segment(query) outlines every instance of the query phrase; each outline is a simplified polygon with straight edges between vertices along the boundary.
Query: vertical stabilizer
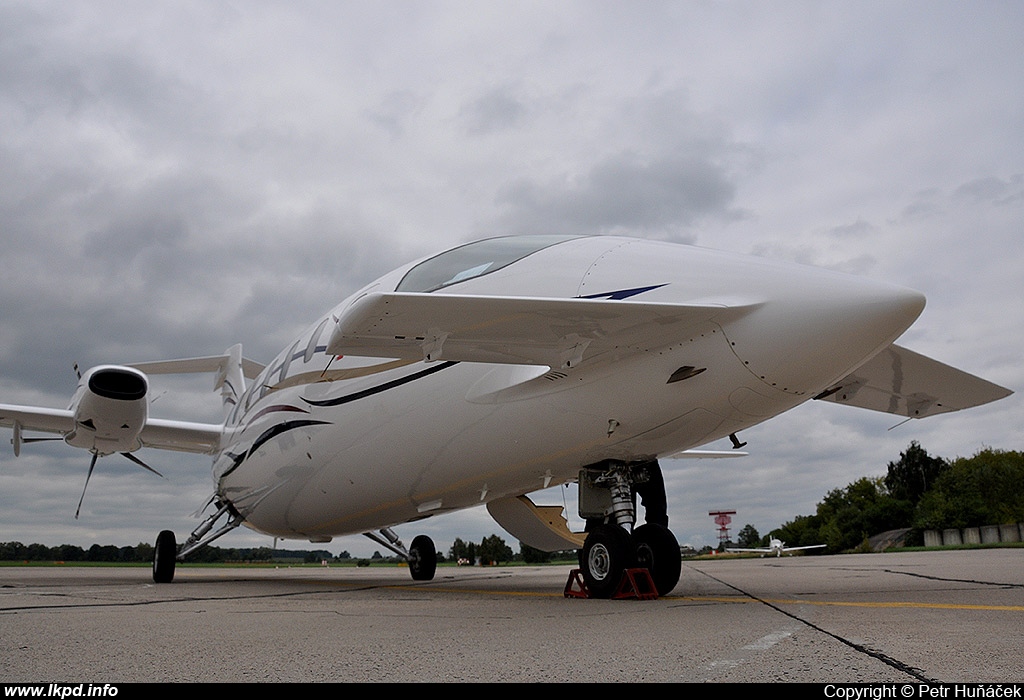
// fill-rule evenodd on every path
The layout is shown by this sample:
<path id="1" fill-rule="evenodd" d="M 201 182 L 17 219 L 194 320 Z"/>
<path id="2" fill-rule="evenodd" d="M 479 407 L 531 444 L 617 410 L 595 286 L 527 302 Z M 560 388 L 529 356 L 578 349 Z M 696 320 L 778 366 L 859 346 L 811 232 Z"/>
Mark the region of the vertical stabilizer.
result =
<path id="1" fill-rule="evenodd" d="M 214 389 L 220 391 L 225 412 L 230 412 L 238 403 L 245 390 L 245 378 L 243 366 L 242 349 L 241 344 L 235 344 L 226 350 L 217 372 Z"/>

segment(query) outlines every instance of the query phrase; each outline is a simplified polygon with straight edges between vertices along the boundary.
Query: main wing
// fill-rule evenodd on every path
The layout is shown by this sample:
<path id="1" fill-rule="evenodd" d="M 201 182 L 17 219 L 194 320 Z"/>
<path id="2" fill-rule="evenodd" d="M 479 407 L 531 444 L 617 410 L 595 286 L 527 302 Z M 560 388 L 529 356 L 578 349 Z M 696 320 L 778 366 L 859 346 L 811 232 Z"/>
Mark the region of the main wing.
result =
<path id="1" fill-rule="evenodd" d="M 438 360 L 542 365 L 564 369 L 578 365 L 583 360 L 612 350 L 621 353 L 638 352 L 663 345 L 668 331 L 743 314 L 757 305 L 732 303 L 668 304 L 623 300 L 569 299 L 397 292 L 369 294 L 358 300 L 342 313 L 327 345 L 328 353 L 431 361 Z"/>
<path id="2" fill-rule="evenodd" d="M 1000 399 L 1013 394 L 1010 390 L 897 345 L 893 344 L 855 371 L 814 398 L 914 418 L 918 418 L 965 409 Z"/>

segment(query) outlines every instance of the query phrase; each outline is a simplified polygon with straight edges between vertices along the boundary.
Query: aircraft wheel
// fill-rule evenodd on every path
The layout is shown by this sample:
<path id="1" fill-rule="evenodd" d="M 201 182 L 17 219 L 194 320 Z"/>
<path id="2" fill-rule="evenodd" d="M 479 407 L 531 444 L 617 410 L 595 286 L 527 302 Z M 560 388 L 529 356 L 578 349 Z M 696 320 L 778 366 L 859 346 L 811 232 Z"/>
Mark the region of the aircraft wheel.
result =
<path id="1" fill-rule="evenodd" d="M 681 572 L 681 555 L 677 540 L 669 529 L 661 525 L 647 523 L 635 529 L 631 535 L 636 557 L 637 566 L 648 569 L 659 596 L 667 595 L 678 583 Z"/>
<path id="2" fill-rule="evenodd" d="M 154 549 L 153 572 L 153 580 L 157 583 L 169 583 L 173 580 L 176 562 L 177 546 L 173 531 L 165 530 L 160 532 L 156 540 Z"/>
<path id="3" fill-rule="evenodd" d="M 431 581 L 436 573 L 437 557 L 435 545 L 429 537 L 424 535 L 419 535 L 414 538 L 409 550 L 410 555 L 408 563 L 413 580 Z"/>
<path id="4" fill-rule="evenodd" d="M 620 583 L 625 570 L 631 566 L 633 561 L 633 553 L 630 541 L 630 536 L 623 528 L 616 525 L 603 524 L 598 526 L 589 533 L 580 554 L 580 564 L 584 581 L 591 596 L 595 598 L 607 598 L 613 595 Z"/>

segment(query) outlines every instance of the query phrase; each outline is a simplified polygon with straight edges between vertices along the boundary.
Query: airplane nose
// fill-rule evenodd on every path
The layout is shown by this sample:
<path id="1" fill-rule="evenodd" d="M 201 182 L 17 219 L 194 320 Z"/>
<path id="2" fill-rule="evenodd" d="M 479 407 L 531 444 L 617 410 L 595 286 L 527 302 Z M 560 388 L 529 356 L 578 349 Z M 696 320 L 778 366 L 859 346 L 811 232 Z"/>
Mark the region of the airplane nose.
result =
<path id="1" fill-rule="evenodd" d="M 774 388 L 797 395 L 813 394 L 851 372 L 893 342 L 915 321 L 924 308 L 925 298 L 920 292 L 872 280 L 823 273 L 811 275 L 792 285 L 789 290 L 735 326 L 724 329 L 736 355 L 755 376 Z"/>

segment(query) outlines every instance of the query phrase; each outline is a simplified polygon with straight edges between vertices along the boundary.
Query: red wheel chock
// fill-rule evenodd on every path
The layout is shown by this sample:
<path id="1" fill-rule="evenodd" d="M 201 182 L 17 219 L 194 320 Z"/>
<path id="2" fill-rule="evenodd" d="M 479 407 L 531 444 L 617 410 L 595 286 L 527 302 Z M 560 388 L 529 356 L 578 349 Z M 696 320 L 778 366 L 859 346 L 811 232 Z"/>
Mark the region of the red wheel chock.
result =
<path id="1" fill-rule="evenodd" d="M 589 591 L 582 577 L 581 569 L 571 569 L 564 591 L 564 597 L 569 598 L 590 598 Z"/>
<path id="2" fill-rule="evenodd" d="M 657 599 L 658 594 L 648 568 L 631 568 L 624 571 L 623 576 L 616 591 L 610 598 L 619 600 L 624 599 L 650 600 Z M 564 591 L 564 598 L 590 598 L 590 594 L 582 575 L 580 569 L 573 569 L 570 573 Z"/>

